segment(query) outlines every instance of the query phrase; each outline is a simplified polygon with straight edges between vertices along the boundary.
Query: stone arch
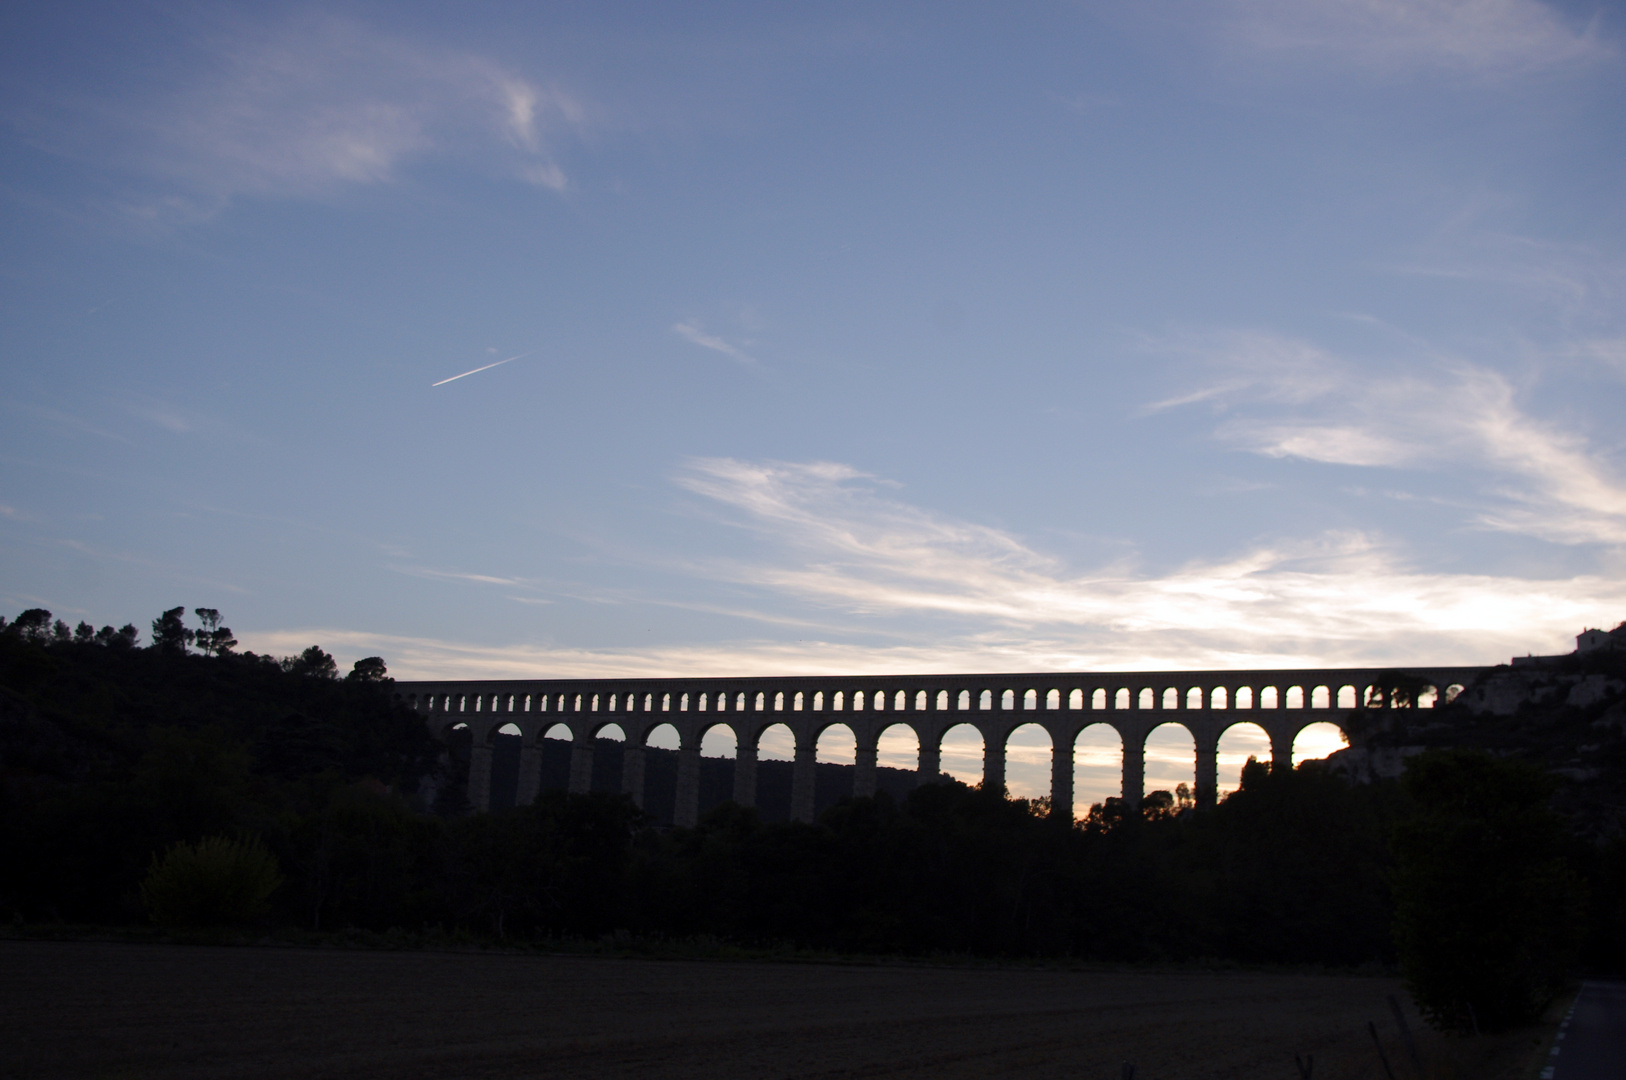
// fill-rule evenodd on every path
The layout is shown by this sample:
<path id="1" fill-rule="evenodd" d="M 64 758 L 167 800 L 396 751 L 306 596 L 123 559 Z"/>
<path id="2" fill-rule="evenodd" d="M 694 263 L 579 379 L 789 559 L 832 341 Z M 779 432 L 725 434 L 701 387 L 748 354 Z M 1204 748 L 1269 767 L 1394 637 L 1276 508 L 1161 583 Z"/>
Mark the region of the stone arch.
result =
<path id="1" fill-rule="evenodd" d="M 481 809 L 477 800 L 482 794 L 476 790 L 475 773 L 475 733 L 469 724 L 458 719 L 454 713 L 446 717 L 441 725 L 439 734 L 445 748 L 444 755 L 449 767 L 449 786 L 462 791 L 469 807 L 476 810 Z"/>
<path id="2" fill-rule="evenodd" d="M 1239 719 L 1222 729 L 1217 744 L 1217 797 L 1222 798 L 1239 788 L 1241 770 L 1250 756 L 1268 764 L 1271 760 L 1271 743 L 1269 733 L 1261 726 L 1251 719 Z"/>
<path id="3" fill-rule="evenodd" d="M 1197 780 L 1196 733 L 1185 723 L 1177 719 L 1170 719 L 1159 723 L 1148 732 L 1142 745 L 1145 765 L 1143 790 L 1146 794 L 1143 799 L 1149 798 L 1154 791 L 1167 791 L 1177 798 L 1180 785 L 1184 784 L 1188 795 L 1194 799 Z M 1183 807 L 1178 800 L 1172 807 L 1177 810 Z"/>
<path id="4" fill-rule="evenodd" d="M 649 748 L 679 750 L 683 744 L 682 734 L 677 726 L 671 721 L 664 720 L 650 726 L 642 735 L 642 746 Z"/>
<path id="5" fill-rule="evenodd" d="M 718 721 L 701 726 L 696 733 L 702 757 L 723 758 L 735 758 L 742 740 L 738 727 L 734 722 Z"/>
<path id="6" fill-rule="evenodd" d="M 1283 697 L 1279 687 L 1272 685 L 1268 685 L 1258 688 L 1257 695 L 1258 704 L 1256 707 L 1262 709 L 1278 709 L 1283 707 Z"/>
<path id="7" fill-rule="evenodd" d="M 857 774 L 859 733 L 868 729 L 867 724 L 838 721 L 820 726 L 815 734 L 812 746 L 806 752 L 798 751 L 793 794 L 793 819 L 810 820 L 826 809 L 844 799 L 857 794 L 861 781 Z M 872 703 L 879 704 L 881 692 L 877 691 Z M 831 765 L 850 766 L 840 770 L 827 768 Z M 873 767 L 868 770 L 869 780 L 873 785 Z"/>
<path id="8" fill-rule="evenodd" d="M 913 771 L 918 770 L 920 764 L 921 748 L 924 742 L 917 728 L 907 721 L 896 721 L 889 724 L 880 731 L 877 738 L 877 764 L 882 767 Z"/>
<path id="9" fill-rule="evenodd" d="M 572 741 L 570 752 L 568 790 L 575 792 L 616 792 L 623 789 L 623 770 L 627 743 L 626 732 L 627 722 L 601 713 L 579 722 L 584 738 Z M 614 705 L 614 697 L 610 696 L 605 705 Z"/>
<path id="10" fill-rule="evenodd" d="M 1287 687 L 1282 699 L 1282 708 L 1293 709 L 1302 709 L 1306 707 L 1305 692 L 1303 686 L 1295 684 Z"/>
<path id="11" fill-rule="evenodd" d="M 750 721 L 741 722 L 739 709 L 735 709 L 724 715 L 715 714 L 695 724 L 691 732 L 685 734 L 684 748 L 680 751 L 674 818 L 676 823 L 683 824 L 688 820 L 691 806 L 694 821 L 715 807 L 740 795 L 737 785 L 741 744 L 745 741 L 741 728 L 748 728 Z M 687 807 L 683 805 L 686 800 L 692 800 Z"/>
<path id="12" fill-rule="evenodd" d="M 1004 785 L 1013 796 L 1030 799 L 1049 795 L 1051 791 L 1051 767 L 1054 750 L 1054 738 L 1050 730 L 1036 720 L 1030 720 L 1013 728 L 1004 738 L 1005 774 Z"/>
<path id="13" fill-rule="evenodd" d="M 855 729 L 848 723 L 839 720 L 820 726 L 814 734 L 814 745 L 816 760 L 847 765 L 853 764 L 855 760 L 857 737 Z M 846 746 L 850 741 L 851 749 Z"/>
<path id="14" fill-rule="evenodd" d="M 486 728 L 483 741 L 489 752 L 488 794 L 487 808 L 494 810 L 508 809 L 515 805 L 519 794 L 521 745 L 524 741 L 524 734 L 520 727 L 511 721 L 489 723 Z"/>
<path id="15" fill-rule="evenodd" d="M 1293 736 L 1291 756 L 1295 765 L 1303 761 L 1323 758 L 1346 747 L 1348 743 L 1347 734 L 1340 725 L 1329 721 L 1319 721 L 1298 727 Z"/>
<path id="16" fill-rule="evenodd" d="M 735 800 L 741 806 L 755 806 L 765 822 L 788 822 L 792 817 L 793 775 L 798 744 L 806 745 L 807 731 L 829 715 L 810 711 L 799 715 L 763 716 L 741 728 L 735 766 Z"/>
<path id="17" fill-rule="evenodd" d="M 762 760 L 792 761 L 797 743 L 796 733 L 786 721 L 779 720 L 772 723 L 760 725 L 749 737 L 751 746 Z"/>
<path id="18" fill-rule="evenodd" d="M 984 764 L 983 759 L 986 740 L 982 731 L 978 726 L 968 721 L 961 721 L 950 726 L 939 735 L 937 743 L 940 771 L 972 786 L 981 782 Z"/>
<path id="19" fill-rule="evenodd" d="M 623 721 L 615 719 L 600 718 L 591 725 L 590 730 L 592 739 L 604 739 L 621 742 L 626 741 L 626 727 Z M 614 731 L 613 735 L 608 733 Z"/>
<path id="20" fill-rule="evenodd" d="M 1092 805 L 1103 803 L 1106 798 L 1119 798 L 1122 793 L 1123 769 L 1123 738 L 1116 726 L 1103 720 L 1098 720 L 1084 726 L 1074 738 L 1073 757 L 1074 818 L 1085 816 Z"/>

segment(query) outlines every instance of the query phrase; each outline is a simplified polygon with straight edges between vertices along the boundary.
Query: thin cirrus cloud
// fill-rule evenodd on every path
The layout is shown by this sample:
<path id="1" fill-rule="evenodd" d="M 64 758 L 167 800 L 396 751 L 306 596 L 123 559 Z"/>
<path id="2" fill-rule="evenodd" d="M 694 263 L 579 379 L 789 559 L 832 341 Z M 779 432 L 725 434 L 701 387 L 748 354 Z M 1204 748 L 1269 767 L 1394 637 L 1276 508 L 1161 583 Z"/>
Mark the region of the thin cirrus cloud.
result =
<path id="1" fill-rule="evenodd" d="M 945 661 L 1026 659 L 1029 667 L 1301 666 L 1307 663 L 1394 663 L 1425 656 L 1462 662 L 1561 643 L 1582 624 L 1606 618 L 1626 600 L 1626 585 L 1594 577 L 1542 580 L 1416 571 L 1383 540 L 1355 532 L 1255 547 L 1225 560 L 1193 562 L 1163 574 L 1145 574 L 1125 565 L 1079 572 L 999 530 L 935 514 L 893 497 L 859 471 L 834 463 L 743 462 L 729 458 L 692 461 L 678 483 L 731 512 L 730 521 L 767 541 L 763 557 L 712 564 L 703 573 L 878 622 L 929 620 Z"/>
<path id="2" fill-rule="evenodd" d="M 1542 311 L 1570 334 L 1620 326 L 1621 299 L 1626 296 L 1626 262 L 1589 244 L 1554 241 L 1482 230 L 1457 237 L 1449 231 L 1394 268 L 1399 275 L 1424 278 L 1430 277 L 1486 284 L 1503 290 L 1507 301 Z"/>
<path id="3" fill-rule="evenodd" d="M 1402 552 L 1372 536 L 1349 533 L 1258 546 L 1218 561 L 1195 561 L 1158 575 L 1123 565 L 1079 571 L 999 530 L 930 512 L 895 497 L 895 489 L 844 464 L 701 459 L 688 463 L 678 482 L 736 527 L 751 531 L 762 543 L 756 556 L 689 566 L 689 575 L 746 590 L 767 610 L 811 609 L 824 613 L 795 639 L 757 635 L 690 644 L 589 648 L 540 643 L 485 644 L 327 628 L 243 637 L 251 649 L 295 651 L 317 639 L 346 655 L 386 654 L 398 677 L 479 678 L 838 674 L 973 671 L 1238 668 L 1417 663 L 1496 663 L 1518 653 L 1563 650 L 1578 628 L 1602 624 L 1626 606 L 1626 583 L 1595 576 L 1549 579 L 1427 572 L 1407 566 Z M 411 569 L 406 572 L 490 586 L 512 579 Z"/>
<path id="4" fill-rule="evenodd" d="M 407 164 L 434 156 L 457 155 L 481 168 L 555 190 L 564 190 L 568 179 L 550 151 L 550 134 L 586 123 L 586 108 L 576 97 L 526 77 L 489 58 L 389 36 L 359 21 L 311 14 L 272 26 L 237 23 L 195 41 L 192 71 L 173 93 L 140 102 L 106 102 L 66 119 L 54 145 L 61 151 L 102 156 L 173 184 L 192 197 L 219 207 L 236 196 L 317 197 L 348 187 L 393 182 Z M 150 205 L 156 215 L 176 200 L 159 198 Z"/>
<path id="5" fill-rule="evenodd" d="M 724 339 L 706 331 L 697 320 L 679 321 L 671 327 L 671 332 L 692 343 L 703 348 L 720 353 L 744 365 L 752 365 L 756 363 L 755 359 L 736 346 Z"/>
<path id="6" fill-rule="evenodd" d="M 1209 10 L 1210 17 L 1219 20 L 1221 36 L 1230 46 L 1257 55 L 1334 63 L 1384 74 L 1441 71 L 1487 76 L 1518 75 L 1595 62 L 1614 55 L 1613 47 L 1598 37 L 1596 23 L 1577 25 L 1540 0 L 1231 0 Z"/>
<path id="7" fill-rule="evenodd" d="M 1224 411 L 1214 430 L 1217 438 L 1240 449 L 1271 456 L 1363 467 L 1464 468 L 1479 479 L 1481 505 L 1476 512 L 1480 525 L 1564 544 L 1626 544 L 1626 485 L 1613 463 L 1581 434 L 1531 416 L 1520 405 L 1516 389 L 1499 373 L 1460 361 L 1390 374 L 1360 368 L 1309 343 L 1266 333 L 1230 333 L 1170 345 L 1200 358 L 1215 373 L 1208 387 L 1150 406 L 1153 411 L 1205 402 Z"/>

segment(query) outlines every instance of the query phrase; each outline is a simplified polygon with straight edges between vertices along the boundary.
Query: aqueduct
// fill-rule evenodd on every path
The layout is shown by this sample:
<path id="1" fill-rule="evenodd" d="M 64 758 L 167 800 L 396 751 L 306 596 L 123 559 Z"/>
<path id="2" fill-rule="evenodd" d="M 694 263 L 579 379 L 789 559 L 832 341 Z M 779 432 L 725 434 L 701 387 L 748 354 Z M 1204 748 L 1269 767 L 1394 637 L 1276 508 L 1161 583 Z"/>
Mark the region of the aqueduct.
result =
<path id="1" fill-rule="evenodd" d="M 864 797 L 875 793 L 878 740 L 884 730 L 902 724 L 918 736 L 921 783 L 940 776 L 942 736 L 955 725 L 968 724 L 983 736 L 983 783 L 1004 785 L 1006 742 L 1015 729 L 1035 723 L 1049 734 L 1052 747 L 1052 807 L 1072 809 L 1075 740 L 1091 724 L 1107 724 L 1122 739 L 1122 799 L 1135 808 L 1143 799 L 1146 736 L 1165 722 L 1183 726 L 1195 741 L 1195 803 L 1203 808 L 1217 801 L 1218 744 L 1227 727 L 1255 723 L 1269 735 L 1272 762 L 1290 762 L 1294 738 L 1317 721 L 1342 725 L 1348 713 L 1398 676 L 1426 689 L 1419 705 L 1448 700 L 1487 668 L 1452 667 L 892 676 L 396 682 L 394 692 L 443 739 L 456 726 L 468 726 L 472 740 L 467 796 L 476 811 L 490 808 L 492 748 L 497 730 L 512 724 L 521 735 L 518 803 L 534 802 L 540 786 L 540 741 L 546 731 L 562 724 L 572 735 L 569 790 L 589 791 L 594 741 L 600 730 L 614 723 L 625 733 L 621 789 L 643 806 L 645 750 L 655 729 L 670 724 L 679 740 L 675 824 L 690 827 L 698 821 L 701 740 L 709 729 L 726 726 L 736 738 L 733 799 L 742 806 L 755 806 L 758 743 L 766 729 L 783 723 L 795 737 L 790 816 L 803 822 L 813 820 L 816 750 L 820 733 L 840 723 L 850 729 L 857 742 L 852 794 Z"/>

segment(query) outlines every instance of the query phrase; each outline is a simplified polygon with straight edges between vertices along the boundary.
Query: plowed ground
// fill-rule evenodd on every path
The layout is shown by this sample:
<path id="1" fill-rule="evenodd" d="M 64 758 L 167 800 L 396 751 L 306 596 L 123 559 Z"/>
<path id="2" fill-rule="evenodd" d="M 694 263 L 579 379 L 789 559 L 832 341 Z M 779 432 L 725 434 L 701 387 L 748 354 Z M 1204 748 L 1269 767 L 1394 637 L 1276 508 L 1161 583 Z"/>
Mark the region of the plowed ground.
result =
<path id="1" fill-rule="evenodd" d="M 1000 969 L 635 960 L 503 953 L 397 952 L 0 940 L 0 1075 L 21 1080 L 112 1078 L 541 1078 L 991 1077 L 1120 1079 L 1124 1062 L 1136 1063 L 1136 1079 L 1298 1077 L 1294 1055 L 1315 1055 L 1314 1080 L 1386 1077 L 1366 1024 L 1375 1019 L 1396 1078 L 1416 1076 L 1385 998 L 1401 988 L 1378 978 L 1240 973 Z M 1429 1034 L 1410 1016 L 1430 1074 L 1489 1079 L 1526 1076 L 1540 1031 L 1470 1043 Z"/>

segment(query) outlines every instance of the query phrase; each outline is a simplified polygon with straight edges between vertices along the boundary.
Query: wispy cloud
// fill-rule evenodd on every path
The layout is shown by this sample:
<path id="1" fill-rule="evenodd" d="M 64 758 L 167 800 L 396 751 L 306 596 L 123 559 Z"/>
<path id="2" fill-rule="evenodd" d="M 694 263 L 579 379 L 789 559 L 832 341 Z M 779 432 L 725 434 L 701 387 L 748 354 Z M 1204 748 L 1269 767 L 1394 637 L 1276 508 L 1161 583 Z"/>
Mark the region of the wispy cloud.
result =
<path id="1" fill-rule="evenodd" d="M 1380 535 L 1353 531 L 1260 542 L 1225 555 L 1153 572 L 1127 559 L 1111 565 L 1079 567 L 1006 531 L 932 511 L 903 499 L 899 486 L 843 463 L 758 461 L 714 458 L 690 461 L 675 478 L 698 509 L 753 540 L 746 556 L 656 563 L 690 580 L 726 586 L 727 602 L 693 603 L 629 589 L 607 592 L 584 586 L 547 586 L 514 576 L 396 566 L 398 572 L 504 591 L 511 601 L 565 600 L 693 608 L 755 624 L 766 631 L 680 644 L 575 647 L 546 641 L 491 644 L 333 628 L 243 637 L 255 649 L 293 650 L 315 641 L 360 655 L 385 654 L 398 676 L 466 678 L 663 675 L 769 675 L 972 671 L 1291 667 L 1417 663 L 1495 663 L 1517 654 L 1567 650 L 1579 628 L 1615 624 L 1626 612 L 1626 581 L 1601 574 L 1548 578 L 1442 572 L 1414 566 L 1401 545 Z M 1280 400 L 1313 404 L 1347 385 L 1278 379 Z"/>
<path id="2" fill-rule="evenodd" d="M 1535 305 L 1571 331 L 1595 331 L 1599 326 L 1620 327 L 1622 298 L 1626 298 L 1626 260 L 1585 243 L 1561 242 L 1489 230 L 1453 227 L 1445 230 L 1408 260 L 1394 267 L 1399 274 L 1421 278 L 1434 277 L 1501 287 L 1515 303 Z"/>
<path id="3" fill-rule="evenodd" d="M 450 571 L 420 566 L 404 565 L 390 566 L 391 571 L 409 576 L 433 580 L 456 581 L 485 585 L 496 585 L 510 588 L 529 584 L 517 578 L 456 571 Z"/>
<path id="4" fill-rule="evenodd" d="M 911 588 L 855 597 L 854 584 L 909 576 L 909 568 L 878 557 L 862 569 L 818 568 L 783 581 L 771 557 L 722 575 L 739 582 L 766 583 L 785 597 L 865 616 L 916 617 L 910 643 L 876 641 L 856 623 L 846 635 L 807 635 L 797 639 L 748 637 L 675 645 L 586 648 L 542 642 L 476 642 L 322 627 L 240 634 L 247 648 L 281 654 L 317 642 L 348 657 L 383 654 L 400 678 L 499 678 L 865 674 L 928 672 L 1287 667 L 1416 663 L 1494 663 L 1513 655 L 1568 649 L 1581 626 L 1613 625 L 1626 607 L 1626 584 L 1590 576 L 1548 581 L 1412 572 L 1378 544 L 1348 537 L 1327 539 L 1318 559 L 1303 552 L 1263 548 L 1222 564 L 1194 564 L 1169 575 L 1014 575 L 967 552 L 958 562 L 961 580 L 913 580 Z M 959 619 L 941 617 L 950 606 L 962 609 Z"/>
<path id="5" fill-rule="evenodd" d="M 404 164 L 436 155 L 452 155 L 544 187 L 562 191 L 568 183 L 549 146 L 552 134 L 586 123 L 587 109 L 577 97 L 511 70 L 489 58 L 392 36 L 356 20 L 316 13 L 270 24 L 232 21 L 195 40 L 191 76 L 166 97 L 106 103 L 64 113 L 56 131 L 40 136 L 58 149 L 131 167 L 174 184 L 178 190 L 129 203 L 130 212 L 165 218 L 187 213 L 204 217 L 237 196 L 318 197 L 349 186 L 385 183 L 397 179 Z"/>
<path id="6" fill-rule="evenodd" d="M 111 550 L 74 539 L 56 539 L 51 542 L 95 561 L 115 563 L 142 568 L 147 579 L 204 586 L 209 589 L 247 596 L 249 590 L 232 582 L 195 575 L 190 568 L 184 569 L 162 561 L 131 553 Z"/>
<path id="7" fill-rule="evenodd" d="M 1522 409 L 1515 387 L 1500 373 L 1458 361 L 1402 372 L 1359 367 L 1308 343 L 1264 333 L 1231 333 L 1167 344 L 1202 358 L 1212 372 L 1209 387 L 1152 406 L 1155 410 L 1203 402 L 1225 409 L 1215 428 L 1218 438 L 1238 448 L 1272 456 L 1367 467 L 1460 467 L 1479 479 L 1482 524 L 1562 543 L 1626 544 L 1626 485 L 1617 466 L 1577 431 L 1535 418 Z"/>
<path id="8" fill-rule="evenodd" d="M 129 414 L 174 434 L 191 434 L 197 427 L 197 423 L 178 408 L 166 402 L 146 397 L 129 397 L 120 404 Z"/>
<path id="9" fill-rule="evenodd" d="M 1229 44 L 1256 54 L 1274 55 L 1294 61 L 1334 62 L 1384 74 L 1439 70 L 1485 76 L 1516 75 L 1590 63 L 1614 55 L 1613 48 L 1597 36 L 1596 23 L 1576 25 L 1550 5 L 1534 0 L 1231 0 L 1212 9 Z"/>
<path id="10" fill-rule="evenodd" d="M 131 440 L 124 436 L 96 425 L 78 416 L 55 409 L 41 406 L 24 406 L 23 408 L 56 426 L 101 438 L 131 445 Z"/>
<path id="11" fill-rule="evenodd" d="M 721 353 L 745 365 L 752 365 L 756 363 L 755 359 L 739 348 L 722 338 L 705 331 L 697 320 L 688 320 L 674 324 L 671 328 L 672 332 L 698 346 Z"/>

